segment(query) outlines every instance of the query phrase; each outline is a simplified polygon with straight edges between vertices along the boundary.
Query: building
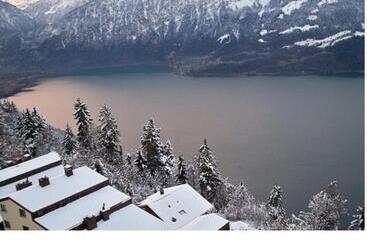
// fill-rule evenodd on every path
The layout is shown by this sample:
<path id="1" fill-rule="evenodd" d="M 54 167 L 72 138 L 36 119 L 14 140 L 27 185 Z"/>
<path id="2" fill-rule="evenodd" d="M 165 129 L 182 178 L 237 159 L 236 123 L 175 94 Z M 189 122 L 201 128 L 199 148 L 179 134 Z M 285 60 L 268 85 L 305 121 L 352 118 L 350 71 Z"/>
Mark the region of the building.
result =
<path id="1" fill-rule="evenodd" d="M 198 227 L 204 230 L 218 230 L 229 229 L 229 225 L 228 221 L 219 216 L 214 214 L 204 215 L 214 209 L 213 205 L 211 204 L 188 184 L 184 184 L 178 186 L 162 189 L 150 196 L 139 204 L 139 206 L 151 214 L 165 222 L 168 228 L 173 230 L 178 229 L 185 229 L 189 230 Z M 210 225 L 211 221 L 216 224 Z"/>
<path id="2" fill-rule="evenodd" d="M 224 230 L 229 229 L 229 222 L 216 214 L 210 213 L 214 208 L 211 204 L 190 186 L 186 184 L 163 189 L 147 198 L 137 206 L 133 204 L 131 197 L 110 186 L 109 180 L 95 171 L 85 166 L 74 169 L 70 165 L 63 166 L 60 156 L 54 151 L 46 155 L 0 170 L 0 220 L 3 219 L 3 229 L 8 230 L 177 230 Z"/>
<path id="3" fill-rule="evenodd" d="M 145 230 L 160 230 L 166 228 L 164 222 L 132 204 L 131 197 L 111 187 L 108 179 L 87 167 L 82 167 L 74 169 L 70 166 L 62 166 L 57 153 L 52 153 L 50 157 L 43 156 L 0 171 L 1 179 L 7 188 L 2 188 L 2 195 L 0 199 L 0 212 L 5 230 L 87 230 L 100 229 L 117 230 L 122 229 Z M 58 165 L 45 169 L 47 165 L 57 159 Z M 14 188 L 20 183 L 24 183 L 24 188 Z M 12 182 L 6 180 L 12 178 Z"/>

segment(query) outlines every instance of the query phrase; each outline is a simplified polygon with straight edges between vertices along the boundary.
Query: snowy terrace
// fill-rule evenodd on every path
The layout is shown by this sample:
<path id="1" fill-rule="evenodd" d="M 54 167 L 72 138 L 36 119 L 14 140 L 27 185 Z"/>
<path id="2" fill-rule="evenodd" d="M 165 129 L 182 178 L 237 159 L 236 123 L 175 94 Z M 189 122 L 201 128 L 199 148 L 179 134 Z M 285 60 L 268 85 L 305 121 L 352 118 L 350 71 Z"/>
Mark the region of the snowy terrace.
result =
<path id="1" fill-rule="evenodd" d="M 18 177 L 25 178 L 33 174 L 38 173 L 44 170 L 48 169 L 48 166 L 57 163 L 61 164 L 61 159 L 58 153 L 54 152 L 50 152 L 50 153 L 30 160 L 11 167 L 6 168 L 0 171 L 0 186 L 6 185 L 17 180 Z"/>
<path id="2" fill-rule="evenodd" d="M 185 184 L 164 189 L 164 193 L 162 194 L 158 192 L 150 196 L 139 204 L 139 206 L 150 211 L 151 211 L 167 224 L 169 229 L 178 229 L 186 225 L 191 222 L 198 217 L 211 210 L 215 207 L 211 204 L 191 187 L 189 184 Z"/>
<path id="3" fill-rule="evenodd" d="M 102 209 L 103 205 L 107 209 L 108 209 L 122 203 L 128 202 L 131 198 L 125 194 L 117 190 L 110 186 L 107 186 L 90 194 L 53 211 L 45 215 L 35 219 L 35 221 L 42 225 L 44 227 L 49 230 L 69 230 L 82 224 L 84 218 L 92 215 L 97 216 Z"/>
<path id="4" fill-rule="evenodd" d="M 92 170 L 87 167 L 80 167 L 80 168 L 73 170 L 73 175 L 69 176 L 63 175 L 50 179 L 50 184 L 46 186 L 42 187 L 38 185 L 27 188 L 11 194 L 9 198 L 13 200 L 31 212 L 35 212 L 63 200 L 95 186 L 101 184 L 108 183 L 108 179 Z"/>
<path id="5" fill-rule="evenodd" d="M 229 222 L 225 219 L 216 214 L 210 213 L 212 214 L 209 214 L 197 217 L 196 219 L 181 228 L 183 230 L 218 230 L 225 229 L 225 228 L 229 229 Z"/>
<path id="6" fill-rule="evenodd" d="M 109 220 L 105 221 L 102 220 L 97 223 L 97 227 L 95 230 L 167 230 L 166 224 L 159 219 L 152 215 L 146 212 L 135 205 L 131 204 L 111 214 Z"/>

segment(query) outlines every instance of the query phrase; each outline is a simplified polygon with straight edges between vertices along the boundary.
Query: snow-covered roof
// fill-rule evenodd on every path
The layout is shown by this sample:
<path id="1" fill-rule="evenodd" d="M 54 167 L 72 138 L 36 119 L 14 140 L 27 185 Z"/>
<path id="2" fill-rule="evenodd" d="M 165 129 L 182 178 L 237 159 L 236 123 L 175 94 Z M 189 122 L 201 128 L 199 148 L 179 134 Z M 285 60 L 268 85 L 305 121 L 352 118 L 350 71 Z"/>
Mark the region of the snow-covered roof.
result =
<path id="1" fill-rule="evenodd" d="M 89 215 L 98 215 L 104 204 L 106 209 L 114 206 L 120 203 L 123 203 L 131 199 L 129 196 L 117 190 L 110 186 L 106 186 L 90 194 L 53 211 L 45 215 L 35 219 L 35 221 L 42 225 L 44 227 L 49 230 L 69 230 L 79 225 L 83 222 L 83 219 Z"/>
<path id="2" fill-rule="evenodd" d="M 16 184 L 22 182 L 28 178 L 29 181 L 32 182 L 32 185 L 38 185 L 38 179 L 44 176 L 49 176 L 47 177 L 51 178 L 64 174 L 64 169 L 62 165 L 57 165 L 57 166 L 46 170 L 34 175 L 32 175 L 24 179 L 0 187 L 0 199 L 9 196 L 11 193 L 16 192 Z"/>
<path id="3" fill-rule="evenodd" d="M 51 152 L 47 154 L 16 165 L 11 167 L 6 168 L 2 170 L 0 170 L 0 182 L 13 178 L 31 171 L 34 170 L 44 167 L 48 165 L 56 162 L 61 161 L 61 159 L 58 153 L 54 152 Z"/>
<path id="4" fill-rule="evenodd" d="M 193 221 L 186 225 L 181 228 L 183 230 L 218 230 L 222 228 L 228 223 L 229 223 L 228 220 L 227 220 L 216 214 L 212 213 L 206 215 L 200 216 L 193 220 Z"/>
<path id="5" fill-rule="evenodd" d="M 9 195 L 9 199 L 10 198 L 18 203 L 30 211 L 33 212 L 37 211 L 52 204 L 92 187 L 103 182 L 107 180 L 105 177 L 85 166 L 77 169 L 73 170 L 73 175 L 69 177 L 63 175 L 50 179 L 50 184 L 44 187 L 37 185 L 16 192 Z"/>
<path id="6" fill-rule="evenodd" d="M 167 224 L 169 229 L 177 229 L 184 226 L 192 221 L 196 218 L 210 210 L 213 209 L 213 205 L 211 204 L 188 184 L 181 185 L 164 189 L 164 194 L 160 194 L 160 192 L 155 193 L 140 203 L 139 206 L 143 207 L 146 206 L 150 208 L 155 214 Z"/>
<path id="7" fill-rule="evenodd" d="M 234 222 L 231 222 L 230 225 L 230 230 L 256 230 L 255 226 L 252 224 L 248 222 L 238 221 Z"/>
<path id="8" fill-rule="evenodd" d="M 161 221 L 161 220 L 150 214 L 133 204 L 131 204 L 111 214 L 109 220 L 105 221 L 102 220 L 97 223 L 97 228 L 94 230 L 163 230 L 167 229 L 165 223 Z"/>

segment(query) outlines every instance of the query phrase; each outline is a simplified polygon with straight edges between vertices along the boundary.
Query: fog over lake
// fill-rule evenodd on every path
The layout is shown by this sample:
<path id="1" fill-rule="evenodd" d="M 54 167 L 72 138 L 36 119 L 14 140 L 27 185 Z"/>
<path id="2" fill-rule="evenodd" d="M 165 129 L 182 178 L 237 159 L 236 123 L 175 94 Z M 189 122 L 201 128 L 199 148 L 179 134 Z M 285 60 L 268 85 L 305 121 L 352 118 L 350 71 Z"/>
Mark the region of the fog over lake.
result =
<path id="1" fill-rule="evenodd" d="M 147 67 L 131 68 L 97 71 L 76 75 L 41 79 L 40 83 L 29 92 L 24 92 L 10 98 L 21 108 L 37 107 L 50 123 L 64 129 L 67 122 L 73 124 L 73 103 L 78 96 L 87 103 L 95 118 L 99 107 L 104 104 L 109 105 L 118 121 L 125 152 L 135 152 L 140 143 L 139 139 L 143 126 L 150 118 L 154 118 L 158 127 L 162 128 L 162 136 L 164 140 L 170 139 L 176 154 L 184 154 L 185 159 L 191 159 L 206 137 L 220 163 L 219 167 L 224 175 L 236 182 L 244 181 L 250 190 L 260 199 L 265 200 L 273 184 L 277 183 L 282 186 L 285 194 L 284 201 L 288 211 L 295 212 L 305 208 L 309 199 L 334 178 L 339 179 L 341 191 L 347 195 L 351 209 L 364 203 L 364 91 L 363 77 L 311 76 L 285 77 L 280 76 L 191 78 L 176 75 L 166 69 Z"/>

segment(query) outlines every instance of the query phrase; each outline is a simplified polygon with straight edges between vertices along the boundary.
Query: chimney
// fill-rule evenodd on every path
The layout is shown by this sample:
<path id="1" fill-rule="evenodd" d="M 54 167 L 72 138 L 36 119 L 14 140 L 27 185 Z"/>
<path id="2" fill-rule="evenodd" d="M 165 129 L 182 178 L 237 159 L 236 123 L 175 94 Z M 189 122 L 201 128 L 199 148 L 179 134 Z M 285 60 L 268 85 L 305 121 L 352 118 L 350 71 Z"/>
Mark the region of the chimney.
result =
<path id="1" fill-rule="evenodd" d="M 87 230 L 92 230 L 97 227 L 97 218 L 95 216 L 91 215 L 89 217 L 88 215 L 85 219 L 84 217 L 84 223 L 85 225 Z"/>
<path id="2" fill-rule="evenodd" d="M 31 159 L 31 155 L 29 154 L 25 154 L 23 157 L 23 161 L 27 161 Z"/>
<path id="3" fill-rule="evenodd" d="M 68 178 L 69 177 L 73 175 L 73 167 L 70 165 L 65 165 L 64 168 L 65 174 Z"/>
<path id="4" fill-rule="evenodd" d="M 160 189 L 160 194 L 163 195 L 164 195 L 164 188 L 162 186 Z"/>
<path id="5" fill-rule="evenodd" d="M 105 203 L 103 203 L 102 210 L 100 212 L 100 218 L 101 216 L 102 220 L 106 221 L 109 220 L 109 214 L 110 216 L 109 211 L 109 210 L 110 209 L 106 210 L 105 205 Z"/>
<path id="6" fill-rule="evenodd" d="M 39 179 L 39 185 L 42 187 L 44 187 L 50 184 L 50 181 L 48 177 L 46 176 L 45 176 Z"/>
<path id="7" fill-rule="evenodd" d="M 32 182 L 29 181 L 28 178 L 24 181 L 16 184 L 16 189 L 17 191 L 21 190 L 30 186 L 32 186 Z"/>

